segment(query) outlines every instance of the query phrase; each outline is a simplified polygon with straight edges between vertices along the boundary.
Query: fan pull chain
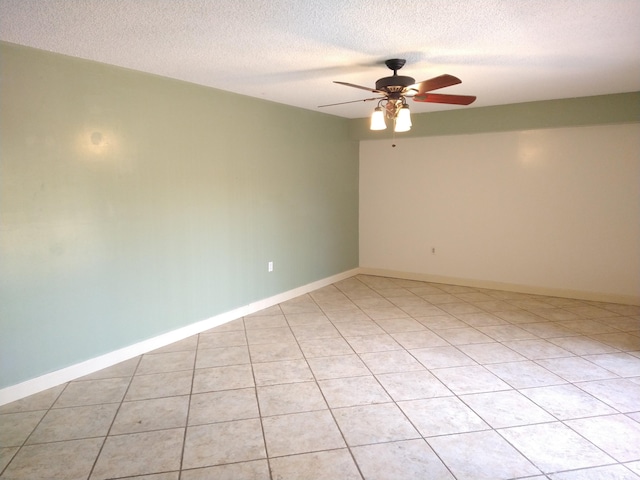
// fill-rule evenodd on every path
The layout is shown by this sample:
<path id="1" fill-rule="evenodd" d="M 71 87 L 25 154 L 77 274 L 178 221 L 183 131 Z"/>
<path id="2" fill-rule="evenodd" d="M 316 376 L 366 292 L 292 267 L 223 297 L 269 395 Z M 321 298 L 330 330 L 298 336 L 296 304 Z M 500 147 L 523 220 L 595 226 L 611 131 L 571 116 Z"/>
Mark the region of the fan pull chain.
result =
<path id="1" fill-rule="evenodd" d="M 392 137 L 392 148 L 394 148 L 396 147 L 395 140 L 396 135 L 395 126 L 395 117 L 393 120 L 394 125 Z"/>

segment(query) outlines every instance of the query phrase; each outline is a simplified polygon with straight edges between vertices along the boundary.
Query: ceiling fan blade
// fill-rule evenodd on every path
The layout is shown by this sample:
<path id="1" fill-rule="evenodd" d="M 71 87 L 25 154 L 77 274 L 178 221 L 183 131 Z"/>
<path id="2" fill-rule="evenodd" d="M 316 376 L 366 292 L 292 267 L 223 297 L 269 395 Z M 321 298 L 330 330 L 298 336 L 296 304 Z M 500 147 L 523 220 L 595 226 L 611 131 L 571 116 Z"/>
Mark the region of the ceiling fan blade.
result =
<path id="1" fill-rule="evenodd" d="M 412 89 L 416 89 L 419 95 L 423 94 L 427 92 L 446 87 L 462 83 L 460 79 L 451 75 L 445 74 L 434 78 L 420 82 L 409 88 Z"/>
<path id="2" fill-rule="evenodd" d="M 382 99 L 386 97 L 373 97 L 375 98 L 370 98 L 359 100 L 349 101 L 323 105 L 318 106 L 318 108 L 347 104 L 360 102 L 364 102 Z"/>
<path id="3" fill-rule="evenodd" d="M 334 83 L 338 84 L 355 88 L 361 89 L 375 93 L 384 93 L 380 91 L 372 88 L 358 85 L 345 82 L 338 81 L 334 81 Z"/>
<path id="4" fill-rule="evenodd" d="M 464 105 L 468 105 L 472 103 L 476 100 L 476 96 L 460 95 L 439 94 L 426 93 L 422 94 L 418 94 L 413 97 L 414 101 L 420 102 L 439 103 L 447 104 Z"/>

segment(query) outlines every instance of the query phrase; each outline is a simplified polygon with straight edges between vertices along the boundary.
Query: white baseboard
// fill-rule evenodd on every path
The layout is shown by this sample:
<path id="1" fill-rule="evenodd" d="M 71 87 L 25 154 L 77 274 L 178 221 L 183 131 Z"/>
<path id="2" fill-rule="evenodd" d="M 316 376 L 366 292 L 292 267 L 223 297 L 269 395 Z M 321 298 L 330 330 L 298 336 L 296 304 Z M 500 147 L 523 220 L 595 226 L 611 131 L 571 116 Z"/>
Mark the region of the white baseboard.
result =
<path id="1" fill-rule="evenodd" d="M 621 295 L 565 289 L 531 286 L 498 282 L 459 278 L 418 273 L 407 272 L 367 267 L 360 267 L 359 271 L 361 274 L 396 278 L 446 284 L 507 291 L 529 294 L 586 300 L 593 301 L 631 305 L 640 305 L 640 296 Z"/>
<path id="2" fill-rule="evenodd" d="M 143 341 L 62 369 L 4 388 L 0 390 L 0 406 L 95 372 L 116 364 L 205 331 L 228 322 L 302 295 L 358 274 L 360 270 L 356 268 L 276 295 L 212 317 Z"/>

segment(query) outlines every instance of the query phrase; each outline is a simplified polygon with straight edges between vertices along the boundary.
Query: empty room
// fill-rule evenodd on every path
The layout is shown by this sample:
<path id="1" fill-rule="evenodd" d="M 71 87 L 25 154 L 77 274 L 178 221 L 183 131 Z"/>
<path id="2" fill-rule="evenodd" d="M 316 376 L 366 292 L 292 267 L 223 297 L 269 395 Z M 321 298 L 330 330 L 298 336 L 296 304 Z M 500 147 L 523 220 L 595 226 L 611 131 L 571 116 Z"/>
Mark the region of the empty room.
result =
<path id="1" fill-rule="evenodd" d="M 319 2 L 175 0 L 0 0 L 0 480 L 355 480 L 640 479 L 640 4 L 637 0 L 567 1 L 356 0 Z"/>

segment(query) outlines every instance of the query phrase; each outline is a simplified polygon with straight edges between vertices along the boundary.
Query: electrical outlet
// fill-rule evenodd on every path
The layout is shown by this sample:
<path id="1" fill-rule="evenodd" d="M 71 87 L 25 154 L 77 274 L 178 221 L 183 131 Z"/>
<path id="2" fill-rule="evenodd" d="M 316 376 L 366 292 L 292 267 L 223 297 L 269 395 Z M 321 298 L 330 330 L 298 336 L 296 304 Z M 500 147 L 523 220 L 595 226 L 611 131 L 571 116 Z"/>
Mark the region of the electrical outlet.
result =
<path id="1" fill-rule="evenodd" d="M 273 261 L 269 261 L 268 264 L 268 272 L 273 272 Z"/>

